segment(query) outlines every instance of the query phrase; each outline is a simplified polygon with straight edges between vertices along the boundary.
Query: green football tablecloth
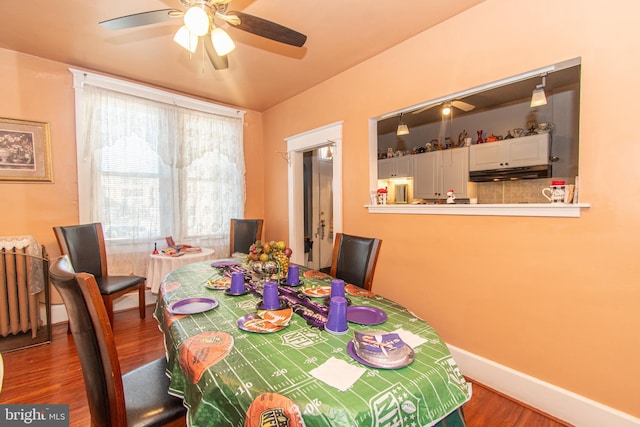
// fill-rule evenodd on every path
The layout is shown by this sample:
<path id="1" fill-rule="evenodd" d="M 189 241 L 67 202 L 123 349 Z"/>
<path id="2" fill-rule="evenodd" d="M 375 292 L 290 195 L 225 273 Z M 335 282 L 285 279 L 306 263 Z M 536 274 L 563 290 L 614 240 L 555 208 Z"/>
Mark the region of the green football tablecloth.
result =
<path id="1" fill-rule="evenodd" d="M 229 296 L 223 291 L 206 289 L 206 280 L 223 278 L 224 270 L 212 267 L 210 260 L 181 267 L 166 276 L 161 286 L 155 315 L 164 334 L 168 360 L 168 373 L 171 378 L 170 392 L 183 398 L 189 410 L 187 419 L 190 426 L 345 426 L 465 426 L 460 407 L 470 398 L 471 391 L 444 343 L 430 325 L 411 314 L 407 309 L 381 296 L 361 297 L 347 295 L 353 304 L 380 308 L 388 314 L 388 320 L 380 325 L 371 326 L 349 323 L 348 334 L 335 335 L 311 326 L 300 316 L 294 313 L 288 327 L 275 333 L 261 334 L 243 331 L 237 325 L 237 319 L 255 310 L 260 297 L 251 293 L 241 296 Z M 347 346 L 355 331 L 367 331 L 373 329 L 390 332 L 401 329 L 423 338 L 426 342 L 415 347 L 415 360 L 409 366 L 394 370 L 370 368 L 360 364 L 349 355 Z M 311 371 L 334 357 L 367 370 L 345 391 L 341 391 L 310 375 Z M 185 299 L 208 296 L 220 304 L 215 308 L 199 314 L 175 315 L 167 310 L 171 304 Z M 330 279 L 304 279 L 301 266 L 301 277 L 307 286 L 330 283 Z"/>

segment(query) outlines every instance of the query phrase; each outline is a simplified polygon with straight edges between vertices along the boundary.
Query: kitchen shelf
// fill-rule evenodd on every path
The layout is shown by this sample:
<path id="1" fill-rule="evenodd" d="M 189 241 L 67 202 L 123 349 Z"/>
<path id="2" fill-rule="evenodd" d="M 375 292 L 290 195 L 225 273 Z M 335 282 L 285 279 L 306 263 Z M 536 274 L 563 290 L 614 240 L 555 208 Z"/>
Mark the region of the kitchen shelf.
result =
<path id="1" fill-rule="evenodd" d="M 556 204 L 544 203 L 540 204 L 528 203 L 520 204 L 399 204 L 377 205 L 365 205 L 369 213 L 382 214 L 411 214 L 434 215 L 455 215 L 478 216 L 514 216 L 537 217 L 561 217 L 576 218 L 580 217 L 581 209 L 588 208 L 592 205 L 588 203 L 564 204 Z"/>

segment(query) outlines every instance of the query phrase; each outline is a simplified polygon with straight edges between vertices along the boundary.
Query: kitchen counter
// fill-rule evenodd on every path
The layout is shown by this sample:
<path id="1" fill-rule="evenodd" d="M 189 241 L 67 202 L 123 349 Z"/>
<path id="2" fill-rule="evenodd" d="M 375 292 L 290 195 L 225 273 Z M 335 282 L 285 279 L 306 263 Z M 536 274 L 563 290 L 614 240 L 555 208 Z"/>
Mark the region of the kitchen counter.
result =
<path id="1" fill-rule="evenodd" d="M 580 217 L 581 209 L 588 208 L 592 205 L 588 203 L 565 204 L 537 203 L 521 203 L 519 204 L 399 204 L 377 205 L 365 205 L 369 213 L 382 214 L 408 214 L 441 215 L 508 216 L 545 217 L 566 217 L 575 218 Z"/>

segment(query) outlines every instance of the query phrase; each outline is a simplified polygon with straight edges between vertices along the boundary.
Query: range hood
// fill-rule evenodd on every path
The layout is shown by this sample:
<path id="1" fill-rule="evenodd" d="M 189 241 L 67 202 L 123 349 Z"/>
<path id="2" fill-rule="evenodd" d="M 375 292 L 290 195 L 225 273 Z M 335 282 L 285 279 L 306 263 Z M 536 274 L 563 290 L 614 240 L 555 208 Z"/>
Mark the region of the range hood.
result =
<path id="1" fill-rule="evenodd" d="M 470 182 L 483 182 L 504 181 L 526 179 L 530 179 L 547 178 L 551 177 L 551 165 L 547 164 L 542 165 L 530 166 L 523 167 L 505 168 L 489 170 L 475 171 L 470 171 Z"/>

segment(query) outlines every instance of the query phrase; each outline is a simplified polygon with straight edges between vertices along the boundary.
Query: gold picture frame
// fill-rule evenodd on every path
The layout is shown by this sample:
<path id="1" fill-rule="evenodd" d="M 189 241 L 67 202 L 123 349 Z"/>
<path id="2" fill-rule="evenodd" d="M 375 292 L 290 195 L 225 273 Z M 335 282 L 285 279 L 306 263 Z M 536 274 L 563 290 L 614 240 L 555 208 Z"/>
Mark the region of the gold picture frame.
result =
<path id="1" fill-rule="evenodd" d="M 43 182 L 53 182 L 49 127 L 48 123 L 4 118 L 0 118 L 0 181 Z"/>

